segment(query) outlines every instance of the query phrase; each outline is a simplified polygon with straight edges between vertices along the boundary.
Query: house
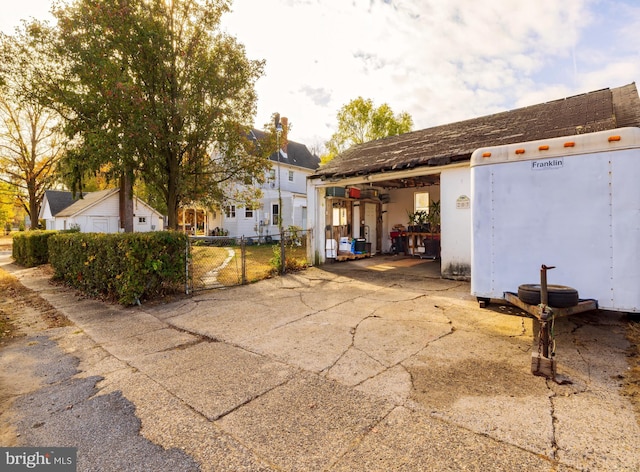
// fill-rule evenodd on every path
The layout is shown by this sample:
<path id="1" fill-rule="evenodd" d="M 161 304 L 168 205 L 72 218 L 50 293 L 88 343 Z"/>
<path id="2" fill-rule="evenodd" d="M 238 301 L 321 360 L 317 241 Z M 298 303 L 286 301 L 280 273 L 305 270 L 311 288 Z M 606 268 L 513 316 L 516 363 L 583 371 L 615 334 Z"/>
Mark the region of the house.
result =
<path id="1" fill-rule="evenodd" d="M 186 222 L 185 229 L 192 229 L 197 218 L 196 228 L 206 235 L 217 235 L 242 236 L 259 239 L 279 239 L 278 215 L 282 215 L 282 225 L 285 229 L 290 226 L 307 227 L 307 179 L 319 166 L 319 157 L 311 153 L 305 145 L 294 141 L 289 141 L 285 132 L 281 137 L 279 152 L 274 152 L 270 157 L 272 165 L 266 172 L 266 182 L 259 187 L 263 194 L 258 205 L 254 208 L 249 208 L 228 202 L 221 211 L 206 211 L 196 206 L 192 207 L 187 206 L 182 210 L 181 221 Z M 252 129 L 249 136 L 253 141 L 258 142 L 266 136 L 264 132 Z M 235 185 L 241 186 L 246 184 L 236 183 Z M 280 209 L 280 197 L 282 205 Z"/>
<path id="2" fill-rule="evenodd" d="M 108 189 L 83 194 L 82 198 L 74 199 L 71 192 L 56 191 L 50 190 L 45 192 L 43 203 L 38 217 L 46 221 L 46 229 L 62 230 L 77 227 L 83 232 L 117 233 L 120 229 L 119 206 L 119 189 Z M 133 226 L 135 232 L 157 231 L 164 229 L 164 219 L 163 215 L 138 198 L 134 196 L 134 217 Z"/>
<path id="3" fill-rule="evenodd" d="M 441 214 L 440 227 L 429 231 L 436 232 L 440 242 L 441 274 L 446 278 L 470 279 L 472 255 L 471 181 L 470 160 L 473 152 L 481 148 L 578 135 L 619 128 L 640 126 L 640 100 L 636 86 L 632 83 L 618 88 L 605 89 L 495 114 L 412 132 L 354 146 L 317 170 L 308 180 L 309 215 L 309 228 L 313 228 L 310 255 L 319 254 L 315 261 L 322 264 L 334 246 L 330 243 L 341 238 L 364 238 L 369 242 L 373 253 L 388 253 L 400 250 L 392 235 L 405 235 L 409 224 L 408 215 L 423 209 L 428 212 L 430 202 L 439 202 Z M 402 239 L 401 252 L 422 255 L 425 250 L 425 237 Z"/>
<path id="4" fill-rule="evenodd" d="M 45 221 L 45 229 L 50 230 L 56 229 L 54 215 L 71 205 L 80 198 L 80 194 L 74 198 L 73 192 L 54 190 L 46 190 L 40 210 L 39 219 Z M 85 191 L 82 196 L 86 195 Z"/>

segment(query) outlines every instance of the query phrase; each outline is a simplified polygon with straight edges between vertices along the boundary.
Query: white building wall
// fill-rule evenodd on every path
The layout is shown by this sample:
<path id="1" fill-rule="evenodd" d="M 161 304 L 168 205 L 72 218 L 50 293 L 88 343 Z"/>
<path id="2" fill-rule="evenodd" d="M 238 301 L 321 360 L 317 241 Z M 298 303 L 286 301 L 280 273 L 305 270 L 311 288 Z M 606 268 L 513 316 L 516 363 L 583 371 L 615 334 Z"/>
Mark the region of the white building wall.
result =
<path id="1" fill-rule="evenodd" d="M 134 232 L 146 232 L 163 230 L 164 224 L 163 216 L 152 209 L 137 199 L 134 199 L 133 220 L 133 228 Z M 141 218 L 145 221 L 141 222 Z"/>
<path id="2" fill-rule="evenodd" d="M 220 223 L 221 227 L 228 231 L 230 236 L 242 236 L 251 237 L 268 235 L 273 236 L 279 234 L 278 221 L 273 217 L 272 205 L 279 202 L 279 190 L 282 198 L 282 206 L 280 210 L 283 222 L 283 228 L 293 225 L 303 227 L 306 223 L 306 211 L 301 208 L 307 206 L 306 192 L 307 178 L 313 171 L 306 169 L 282 163 L 278 167 L 278 163 L 273 163 L 273 169 L 275 173 L 275 180 L 267 179 L 266 183 L 262 185 L 263 198 L 260 200 L 261 208 L 254 210 L 252 218 L 245 218 L 245 208 L 236 205 L 236 218 L 228 218 L 223 214 Z M 288 179 L 290 170 L 293 171 L 293 182 Z M 260 226 L 265 220 L 269 222 Z M 269 176 L 269 170 L 265 175 Z"/>
<path id="3" fill-rule="evenodd" d="M 471 232 L 472 224 L 470 204 L 471 188 L 470 167 L 465 167 L 442 170 L 440 179 L 441 199 L 441 273 L 444 278 L 458 278 L 469 279 L 471 275 Z"/>
<path id="4" fill-rule="evenodd" d="M 120 231 L 119 204 L 118 194 L 115 194 L 107 199 L 87 209 L 83 212 L 72 217 L 60 218 L 56 218 L 52 225 L 52 229 L 61 230 L 66 230 L 70 229 L 74 226 L 79 226 L 81 232 L 93 232 L 116 233 Z M 159 231 L 164 229 L 164 223 L 163 216 L 137 199 L 134 199 L 134 211 L 133 224 L 134 232 L 138 232 Z M 145 219 L 144 223 L 139 222 L 140 217 Z"/>
<path id="5" fill-rule="evenodd" d="M 119 216 L 119 200 L 118 193 L 115 193 L 108 198 L 99 202 L 86 210 L 86 214 L 90 214 L 93 216 L 106 216 L 104 217 Z"/>

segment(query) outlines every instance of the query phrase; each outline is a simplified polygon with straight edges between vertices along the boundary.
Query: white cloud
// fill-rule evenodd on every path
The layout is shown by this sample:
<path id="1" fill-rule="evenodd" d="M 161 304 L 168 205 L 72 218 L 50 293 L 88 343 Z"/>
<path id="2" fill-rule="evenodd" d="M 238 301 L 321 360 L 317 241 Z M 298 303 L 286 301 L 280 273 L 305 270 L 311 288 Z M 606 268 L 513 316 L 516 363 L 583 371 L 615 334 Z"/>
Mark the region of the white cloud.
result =
<path id="1" fill-rule="evenodd" d="M 268 116 L 275 111 L 286 114 L 297 126 L 291 139 L 302 140 L 322 135 L 325 141 L 335 129 L 335 116 L 340 107 L 358 96 L 372 98 L 377 105 L 387 102 L 395 112 L 407 111 L 413 116 L 416 129 L 503 110 L 515 105 L 522 96 L 537 88 L 531 77 L 555 60 L 571 59 L 572 48 L 592 18 L 587 0 L 521 2 L 516 0 L 489 0 L 481 2 L 469 0 L 352 0 L 298 0 L 236 0 L 234 13 L 225 24 L 245 43 L 250 55 L 267 59 L 266 77 L 260 80 L 258 87 L 260 97 L 259 114 Z M 552 83 L 543 87 L 551 92 L 558 87 Z M 269 28 L 270 34 L 259 33 L 259 28 Z"/>
<path id="2" fill-rule="evenodd" d="M 291 139 L 312 144 L 326 141 L 335 129 L 335 117 L 341 107 L 358 96 L 372 99 L 376 105 L 387 102 L 395 112 L 407 111 L 413 116 L 416 129 L 432 126 L 602 88 L 623 85 L 640 76 L 640 8 L 635 0 L 538 0 L 531 2 L 510 0 L 233 0 L 232 13 L 223 16 L 223 27 L 245 45 L 250 58 L 267 60 L 265 75 L 257 83 L 259 98 L 256 126 L 261 128 L 275 111 L 288 116 L 293 126 Z M 3 6 L 2 31 L 12 32 L 6 27 L 27 16 L 44 17 L 52 2 L 45 0 L 23 0 L 19 3 Z"/>

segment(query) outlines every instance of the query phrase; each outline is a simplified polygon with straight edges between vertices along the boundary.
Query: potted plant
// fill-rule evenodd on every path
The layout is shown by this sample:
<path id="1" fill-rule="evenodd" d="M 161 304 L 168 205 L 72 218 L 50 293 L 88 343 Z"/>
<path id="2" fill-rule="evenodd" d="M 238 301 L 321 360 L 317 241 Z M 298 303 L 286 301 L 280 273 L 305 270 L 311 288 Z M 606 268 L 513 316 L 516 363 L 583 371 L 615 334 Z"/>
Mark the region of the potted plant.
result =
<path id="1" fill-rule="evenodd" d="M 440 233 L 440 218 L 441 212 L 440 201 L 431 201 L 429 207 L 429 211 L 427 217 L 427 221 L 429 225 L 429 232 L 434 233 Z"/>
<path id="2" fill-rule="evenodd" d="M 416 222 L 418 228 L 417 229 L 418 232 L 427 232 L 428 230 L 428 213 L 424 210 L 419 210 L 415 212 L 415 216 Z"/>
<path id="3" fill-rule="evenodd" d="M 415 232 L 416 230 L 415 224 L 416 222 L 416 213 L 407 211 L 408 220 L 408 231 L 411 232 Z"/>
<path id="4" fill-rule="evenodd" d="M 427 216 L 429 227 L 429 237 L 424 239 L 425 249 L 425 256 L 437 259 L 440 257 L 440 201 L 430 201 L 429 212 Z"/>

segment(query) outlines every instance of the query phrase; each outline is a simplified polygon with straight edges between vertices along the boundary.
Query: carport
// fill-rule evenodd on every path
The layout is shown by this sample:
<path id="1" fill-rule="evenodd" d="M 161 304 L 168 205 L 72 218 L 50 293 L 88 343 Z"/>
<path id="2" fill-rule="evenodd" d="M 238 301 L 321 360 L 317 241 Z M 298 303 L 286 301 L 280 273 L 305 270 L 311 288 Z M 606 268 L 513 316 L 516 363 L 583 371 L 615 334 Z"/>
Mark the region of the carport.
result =
<path id="1" fill-rule="evenodd" d="M 371 243 L 373 255 L 392 253 L 391 233 L 396 227 L 409 225 L 408 214 L 416 211 L 416 194 L 428 194 L 429 201 L 439 201 L 441 214 L 440 231 L 441 276 L 445 278 L 469 280 L 471 275 L 472 195 L 470 172 L 470 158 L 475 149 L 609 130 L 627 126 L 640 126 L 640 100 L 635 83 L 616 88 L 608 88 L 553 101 L 468 120 L 438 126 L 354 146 L 321 167 L 309 178 L 307 186 L 309 209 L 308 225 L 312 233 L 308 259 L 319 265 L 330 260 L 327 242 L 339 236 L 347 239 L 362 238 Z M 334 211 L 336 201 L 343 210 Z M 350 194 L 350 188 L 358 189 Z M 507 198 L 498 194 L 495 198 Z"/>

